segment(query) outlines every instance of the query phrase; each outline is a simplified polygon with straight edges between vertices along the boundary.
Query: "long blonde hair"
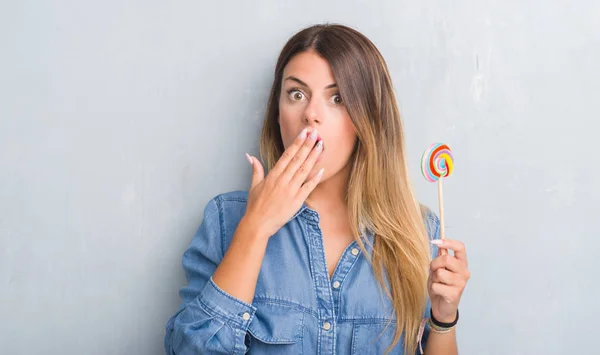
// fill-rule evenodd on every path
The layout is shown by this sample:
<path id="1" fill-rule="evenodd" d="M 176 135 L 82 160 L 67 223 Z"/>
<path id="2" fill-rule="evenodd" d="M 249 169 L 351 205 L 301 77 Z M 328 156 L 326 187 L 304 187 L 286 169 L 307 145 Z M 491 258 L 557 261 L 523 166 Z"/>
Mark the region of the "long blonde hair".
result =
<path id="1" fill-rule="evenodd" d="M 358 31 L 339 24 L 326 24 L 308 27 L 294 35 L 285 45 L 277 62 L 261 138 L 261 155 L 270 171 L 284 151 L 278 119 L 283 70 L 292 57 L 301 52 L 312 50 L 328 61 L 330 65 L 358 138 L 351 160 L 352 167 L 347 197 L 347 203 L 353 236 L 364 250 L 365 246 L 359 236 L 367 230 L 374 233 L 373 251 L 371 260 L 375 276 L 393 304 L 396 318 L 396 329 L 393 341 L 388 351 L 397 344 L 404 332 L 404 349 L 407 354 L 416 352 L 416 338 L 427 300 L 427 283 L 430 248 L 420 206 L 414 196 L 409 181 L 406 165 L 402 123 L 389 73 L 385 61 L 373 43 Z M 384 279 L 384 272 L 387 277 L 388 287 Z"/>

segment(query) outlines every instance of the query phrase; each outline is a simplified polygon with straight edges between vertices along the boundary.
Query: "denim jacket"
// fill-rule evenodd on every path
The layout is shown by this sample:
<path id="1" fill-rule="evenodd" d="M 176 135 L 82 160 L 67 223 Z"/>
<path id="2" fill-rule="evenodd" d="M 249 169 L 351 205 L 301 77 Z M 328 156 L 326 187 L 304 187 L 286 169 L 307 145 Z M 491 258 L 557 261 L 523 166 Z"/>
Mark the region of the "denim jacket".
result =
<path id="1" fill-rule="evenodd" d="M 231 241 L 235 230 L 245 211 L 248 192 L 236 191 L 217 196 L 208 202 L 204 211 L 204 218 L 189 247 L 183 255 L 182 264 L 188 283 L 180 290 L 181 304 L 178 310 L 167 322 L 164 343 L 168 355 L 231 354 L 383 354 L 394 338 L 394 308 L 374 276 L 372 267 L 355 240 L 345 249 L 330 280 L 325 257 L 323 238 L 318 213 L 304 204 L 288 223 L 270 238 L 262 264 L 252 304 L 246 303 L 226 293 L 213 282 L 212 277 Z M 429 211 L 425 219 L 430 239 L 439 238 L 439 219 Z M 402 337 L 390 353 L 403 354 Z M 422 339 L 423 349 L 430 331 L 427 327 Z M 366 233 L 360 237 L 372 241 L 373 235 Z M 432 257 L 437 256 L 437 247 L 431 246 Z M 428 317 L 430 306 L 429 301 L 423 317 Z"/>

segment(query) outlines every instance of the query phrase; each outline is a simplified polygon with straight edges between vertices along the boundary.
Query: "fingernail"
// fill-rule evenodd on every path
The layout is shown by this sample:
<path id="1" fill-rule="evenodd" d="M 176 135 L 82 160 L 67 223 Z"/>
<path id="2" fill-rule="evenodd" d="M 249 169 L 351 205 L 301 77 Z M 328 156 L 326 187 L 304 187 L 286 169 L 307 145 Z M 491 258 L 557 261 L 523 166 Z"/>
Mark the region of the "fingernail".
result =
<path id="1" fill-rule="evenodd" d="M 317 138 L 318 134 L 317 130 L 316 129 L 312 131 L 309 138 L 312 140 L 315 140 Z"/>
<path id="2" fill-rule="evenodd" d="M 253 161 L 249 154 L 246 153 L 245 156 L 246 154 L 247 159 L 251 165 L 253 165 Z"/>
<path id="3" fill-rule="evenodd" d="M 315 149 L 317 150 L 321 150 L 323 147 L 323 141 L 321 140 L 316 144 Z"/>
<path id="4" fill-rule="evenodd" d="M 321 178 L 322 177 L 324 172 L 324 168 L 321 168 L 317 174 L 318 178 Z"/>
<path id="5" fill-rule="evenodd" d="M 305 127 L 305 130 L 304 128 L 298 136 L 298 138 L 302 138 L 302 139 L 306 138 L 306 134 L 307 130 Z"/>
<path id="6" fill-rule="evenodd" d="M 431 240 L 431 243 L 435 245 L 439 245 L 443 244 L 443 241 L 438 239 L 434 240 Z"/>

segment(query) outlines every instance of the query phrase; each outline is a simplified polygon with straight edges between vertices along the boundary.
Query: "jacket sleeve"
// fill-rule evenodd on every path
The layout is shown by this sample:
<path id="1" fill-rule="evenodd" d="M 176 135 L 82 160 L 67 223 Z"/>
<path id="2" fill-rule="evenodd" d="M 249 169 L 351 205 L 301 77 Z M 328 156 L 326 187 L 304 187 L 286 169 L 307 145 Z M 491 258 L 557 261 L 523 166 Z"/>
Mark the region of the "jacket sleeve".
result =
<path id="1" fill-rule="evenodd" d="M 226 354 L 242 354 L 246 352 L 245 338 L 248 327 L 254 317 L 255 307 L 231 296 L 218 287 L 212 280 L 212 276 L 223 256 L 223 241 L 221 220 L 223 220 L 222 201 L 217 197 L 208 202 L 204 210 L 204 218 L 190 245 L 183 255 L 182 264 L 188 283 L 179 292 L 182 301 L 178 310 L 167 322 L 164 343 L 166 354 L 171 355 Z"/>

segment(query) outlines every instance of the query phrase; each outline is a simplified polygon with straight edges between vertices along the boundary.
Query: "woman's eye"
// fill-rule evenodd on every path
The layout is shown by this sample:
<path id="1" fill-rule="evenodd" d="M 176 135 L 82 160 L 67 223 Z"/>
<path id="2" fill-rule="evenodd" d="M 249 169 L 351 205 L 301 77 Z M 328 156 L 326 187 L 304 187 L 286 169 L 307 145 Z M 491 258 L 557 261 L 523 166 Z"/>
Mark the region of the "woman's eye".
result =
<path id="1" fill-rule="evenodd" d="M 338 94 L 336 94 L 332 97 L 333 103 L 337 105 L 342 104 L 343 101 L 340 95 Z"/>
<path id="2" fill-rule="evenodd" d="M 290 90 L 289 93 L 291 99 L 295 101 L 300 101 L 304 98 L 304 94 L 300 91 L 296 90 Z"/>

